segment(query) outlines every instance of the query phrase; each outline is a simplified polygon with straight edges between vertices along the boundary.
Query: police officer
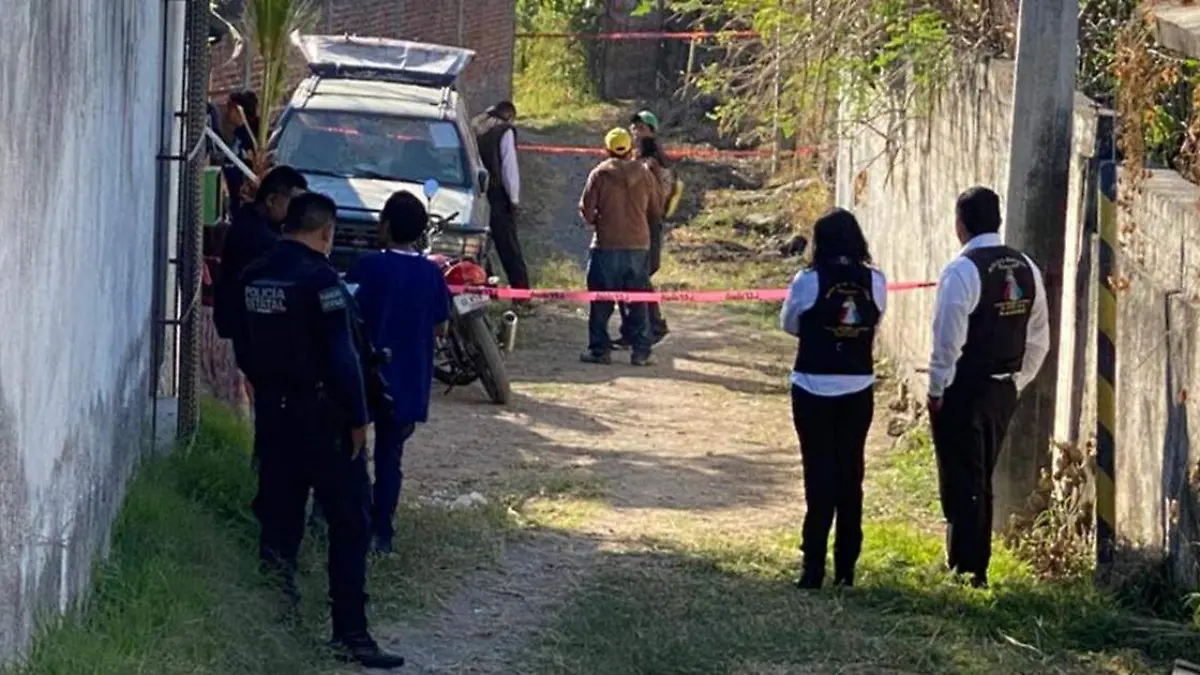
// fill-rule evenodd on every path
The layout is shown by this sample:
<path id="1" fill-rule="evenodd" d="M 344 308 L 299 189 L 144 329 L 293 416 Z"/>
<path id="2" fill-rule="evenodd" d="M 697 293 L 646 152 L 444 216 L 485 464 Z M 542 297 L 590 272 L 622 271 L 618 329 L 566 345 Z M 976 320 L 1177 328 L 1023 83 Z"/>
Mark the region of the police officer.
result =
<path id="1" fill-rule="evenodd" d="M 368 667 L 389 669 L 401 666 L 405 660 L 381 649 L 367 631 L 365 582 L 369 527 L 370 487 L 363 449 L 370 420 L 367 389 L 359 348 L 355 345 L 355 321 L 351 297 L 327 258 L 333 243 L 336 205 L 325 195 L 306 193 L 295 197 L 289 206 L 281 240 L 269 253 L 250 265 L 243 276 L 245 324 L 240 336 L 239 363 L 255 388 L 255 450 L 260 455 L 259 486 L 254 508 L 261 526 L 260 553 L 265 572 L 278 576 L 291 603 L 299 601 L 295 580 L 297 555 L 304 529 L 306 501 L 311 487 L 323 509 L 329 532 L 329 595 L 331 602 L 334 647 L 345 661 L 356 661 Z"/>
<path id="2" fill-rule="evenodd" d="M 955 232 L 964 246 L 960 255 L 947 265 L 940 277 L 933 326 L 933 351 L 930 359 L 928 401 L 939 471 L 940 496 L 947 527 L 948 564 L 955 574 L 969 576 L 973 586 L 986 587 L 990 556 L 993 513 L 992 475 L 1021 391 L 1035 378 L 1048 353 L 1050 341 L 1046 295 L 1040 271 L 1026 255 L 1003 244 L 999 231 L 1001 226 L 1000 201 L 995 191 L 975 186 L 958 196 Z"/>
<path id="3" fill-rule="evenodd" d="M 874 410 L 873 390 L 875 382 L 873 348 L 878 324 L 886 308 L 886 280 L 882 272 L 872 267 L 868 246 L 856 218 L 848 211 L 835 208 L 815 222 L 812 266 L 795 275 L 781 313 L 781 325 L 786 332 L 799 338 L 799 347 L 791 377 L 794 426 L 797 431 L 803 463 L 806 507 L 802 537 L 803 567 L 798 586 L 805 589 L 820 589 L 825 578 L 827 541 L 836 516 L 834 555 L 835 585 L 852 586 L 862 541 L 862 518 L 865 445 Z"/>
<path id="4" fill-rule="evenodd" d="M 242 302 L 240 280 L 247 266 L 270 250 L 276 242 L 291 199 L 308 188 L 306 178 L 291 166 L 279 165 L 267 172 L 256 190 L 253 203 L 243 205 L 235 211 L 221 251 L 220 275 L 214 290 L 214 322 L 220 338 L 233 339 L 235 331 L 241 324 L 240 313 Z"/>

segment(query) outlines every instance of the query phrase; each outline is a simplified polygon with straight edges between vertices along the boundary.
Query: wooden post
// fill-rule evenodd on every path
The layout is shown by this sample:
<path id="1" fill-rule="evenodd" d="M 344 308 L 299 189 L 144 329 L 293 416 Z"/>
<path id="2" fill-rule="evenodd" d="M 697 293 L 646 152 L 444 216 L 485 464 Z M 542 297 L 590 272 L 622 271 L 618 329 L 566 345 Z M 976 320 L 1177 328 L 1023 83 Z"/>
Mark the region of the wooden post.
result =
<path id="1" fill-rule="evenodd" d="M 774 42 L 773 106 L 773 142 L 772 147 L 771 170 L 772 175 L 777 174 L 779 169 L 779 161 L 781 148 L 780 127 L 781 89 L 782 85 L 781 78 L 782 65 L 781 60 L 781 29 L 779 19 L 776 23 Z"/>
<path id="2" fill-rule="evenodd" d="M 692 80 L 694 68 L 695 57 L 698 40 L 694 38 L 690 40 L 685 76 L 685 81 L 683 87 L 683 98 L 687 99 L 690 94 Z"/>

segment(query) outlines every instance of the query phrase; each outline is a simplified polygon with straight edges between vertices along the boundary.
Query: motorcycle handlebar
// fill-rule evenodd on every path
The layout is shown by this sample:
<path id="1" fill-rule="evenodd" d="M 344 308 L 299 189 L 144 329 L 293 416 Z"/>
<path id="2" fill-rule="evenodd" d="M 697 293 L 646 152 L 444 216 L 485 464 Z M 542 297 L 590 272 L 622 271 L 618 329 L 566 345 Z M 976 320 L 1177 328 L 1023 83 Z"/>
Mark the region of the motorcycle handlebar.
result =
<path id="1" fill-rule="evenodd" d="M 429 214 L 428 218 L 431 232 L 439 232 L 447 226 L 452 224 L 455 219 L 459 216 L 459 212 L 455 212 L 445 217 L 435 214 Z"/>

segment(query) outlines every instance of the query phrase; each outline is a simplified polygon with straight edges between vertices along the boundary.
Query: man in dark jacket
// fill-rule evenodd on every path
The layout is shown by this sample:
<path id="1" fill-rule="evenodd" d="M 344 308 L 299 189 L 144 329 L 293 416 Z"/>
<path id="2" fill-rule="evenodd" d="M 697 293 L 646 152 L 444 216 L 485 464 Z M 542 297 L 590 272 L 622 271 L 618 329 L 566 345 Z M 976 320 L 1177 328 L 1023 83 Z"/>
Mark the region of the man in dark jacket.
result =
<path id="1" fill-rule="evenodd" d="M 529 288 L 528 273 L 516 232 L 516 215 L 520 202 L 520 182 L 516 151 L 516 131 L 514 123 L 517 112 L 512 102 L 505 101 L 496 104 L 471 121 L 483 163 L 490 175 L 487 195 L 491 208 L 490 231 L 510 286 L 522 289 Z"/>
<path id="2" fill-rule="evenodd" d="M 281 225 L 286 217 L 288 207 L 292 197 L 307 190 L 307 182 L 303 175 L 290 166 L 280 165 L 270 170 L 263 178 L 257 190 L 253 203 L 243 205 L 235 214 L 221 252 L 220 272 L 214 291 L 214 321 L 218 334 L 224 339 L 234 339 L 239 323 L 239 310 L 243 303 L 239 279 L 249 264 L 266 253 L 279 239 Z"/>

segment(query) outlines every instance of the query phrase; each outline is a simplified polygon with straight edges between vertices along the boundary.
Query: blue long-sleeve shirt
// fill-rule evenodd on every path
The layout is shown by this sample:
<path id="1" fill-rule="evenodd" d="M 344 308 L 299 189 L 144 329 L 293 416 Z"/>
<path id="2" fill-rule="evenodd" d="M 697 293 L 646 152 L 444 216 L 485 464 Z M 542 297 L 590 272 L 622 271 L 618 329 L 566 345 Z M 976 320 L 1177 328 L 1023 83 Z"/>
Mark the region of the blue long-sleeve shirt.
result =
<path id="1" fill-rule="evenodd" d="M 435 329 L 449 318 L 450 293 L 441 270 L 433 263 L 414 251 L 390 250 L 365 256 L 347 275 L 346 282 L 359 285 L 355 296 L 371 341 L 378 348 L 391 350 L 391 360 L 383 370 L 395 405 L 395 416 L 400 423 L 422 423 L 427 421 L 432 385 Z"/>

